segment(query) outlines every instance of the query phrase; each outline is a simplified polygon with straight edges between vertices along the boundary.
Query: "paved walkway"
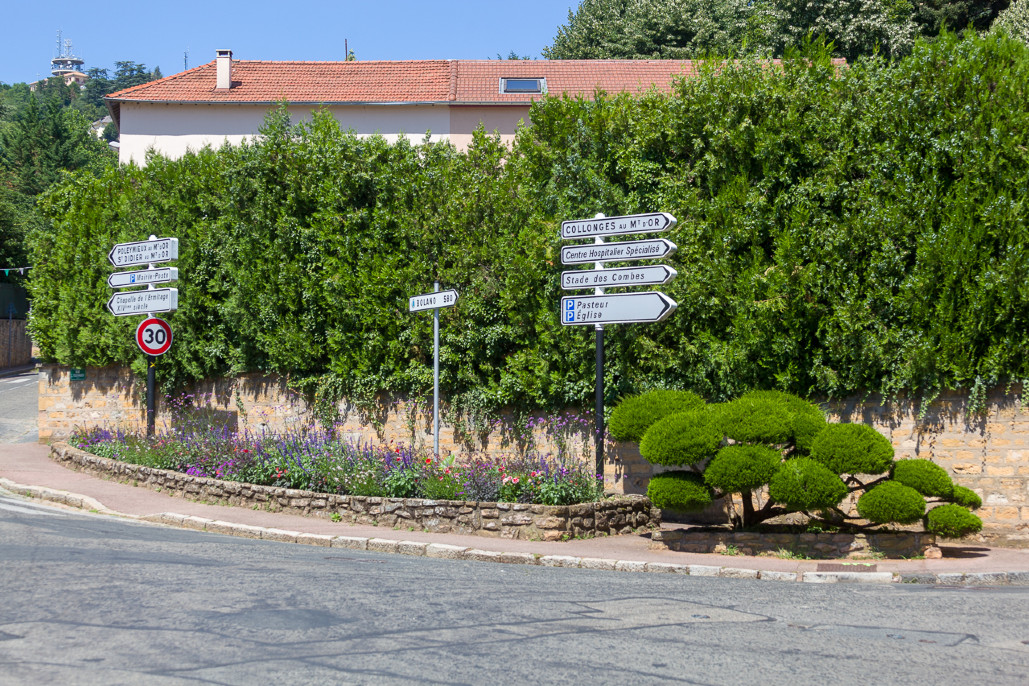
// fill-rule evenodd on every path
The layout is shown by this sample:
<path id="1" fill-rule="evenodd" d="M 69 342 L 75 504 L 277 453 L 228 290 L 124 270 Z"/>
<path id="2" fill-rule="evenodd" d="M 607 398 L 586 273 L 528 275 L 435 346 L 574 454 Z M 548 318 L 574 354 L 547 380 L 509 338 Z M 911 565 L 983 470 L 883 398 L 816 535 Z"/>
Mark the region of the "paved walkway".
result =
<path id="1" fill-rule="evenodd" d="M 686 553 L 650 548 L 649 536 L 636 534 L 556 542 L 514 540 L 470 535 L 430 533 L 332 522 L 326 519 L 199 503 L 69 470 L 49 458 L 49 447 L 37 444 L 0 444 L 0 489 L 66 506 L 165 524 L 245 537 L 405 554 L 523 564 L 761 579 L 779 581 L 886 583 L 902 582 L 965 585 L 1029 585 L 1029 550 L 998 548 L 964 544 L 942 545 L 943 559 L 927 560 L 873 560 L 875 571 L 818 571 L 819 560 L 785 560 L 776 558 Z M 865 565 L 854 565 L 855 570 L 868 570 Z"/>

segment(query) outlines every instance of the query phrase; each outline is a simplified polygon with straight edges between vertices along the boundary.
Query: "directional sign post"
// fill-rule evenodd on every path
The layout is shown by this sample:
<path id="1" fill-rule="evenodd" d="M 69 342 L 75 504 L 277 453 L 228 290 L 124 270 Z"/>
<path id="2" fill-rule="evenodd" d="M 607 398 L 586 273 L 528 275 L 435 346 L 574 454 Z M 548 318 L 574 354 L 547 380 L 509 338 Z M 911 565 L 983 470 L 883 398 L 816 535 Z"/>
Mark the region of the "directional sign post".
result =
<path id="1" fill-rule="evenodd" d="M 152 234 L 148 240 L 116 244 L 108 254 L 109 262 L 116 267 L 128 267 L 138 265 L 148 265 L 148 269 L 112 273 L 107 279 L 110 288 L 122 288 L 145 285 L 145 290 L 122 291 L 114 294 L 107 303 L 108 310 L 116 316 L 148 315 L 136 330 L 136 343 L 146 355 L 148 363 L 146 396 L 147 400 L 147 436 L 153 436 L 155 429 L 156 407 L 156 357 L 167 352 L 171 345 L 172 336 L 170 326 L 162 320 L 152 317 L 152 313 L 175 311 L 178 307 L 178 290 L 174 288 L 154 288 L 154 284 L 174 282 L 178 279 L 178 268 L 157 268 L 153 265 L 178 259 L 178 238 L 160 238 Z"/>
<path id="2" fill-rule="evenodd" d="M 161 238 L 151 237 L 151 240 L 117 244 L 108 254 L 109 261 L 116 267 L 123 267 L 143 264 L 167 262 L 178 259 L 178 238 Z"/>
<path id="3" fill-rule="evenodd" d="M 564 246 L 561 250 L 561 263 L 568 265 L 617 261 L 629 261 L 649 259 L 659 259 L 674 254 L 677 248 L 675 244 L 665 239 L 652 239 L 648 240 Z"/>
<path id="4" fill-rule="evenodd" d="M 569 290 L 594 288 L 632 286 L 657 285 L 666 284 L 675 279 L 678 271 L 665 265 L 646 266 L 593 270 L 575 270 L 562 272 L 562 290 Z"/>
<path id="5" fill-rule="evenodd" d="M 178 306 L 178 290 L 174 288 L 162 288 L 132 291 L 124 291 L 116 293 L 109 299 L 107 306 L 110 312 L 116 316 L 143 315 L 158 312 L 168 312 L 176 310 Z"/>
<path id="6" fill-rule="evenodd" d="M 593 219 L 577 220 L 561 222 L 561 238 L 566 239 L 573 239 L 603 236 L 611 236 L 658 232 L 672 229 L 678 222 L 672 215 L 662 212 L 626 216 L 608 217 L 601 215 Z"/>
<path id="7" fill-rule="evenodd" d="M 647 323 L 660 321 L 668 317 L 677 307 L 677 303 L 661 292 L 649 291 L 645 292 L 576 296 L 567 296 L 562 298 L 562 325 L 612 324 L 619 323 Z"/>
<path id="8" fill-rule="evenodd" d="M 676 278 L 677 271 L 665 265 L 613 268 L 604 268 L 604 263 L 656 259 L 673 255 L 678 246 L 665 239 L 650 239 L 605 243 L 601 237 L 653 233 L 669 230 L 678 224 L 676 218 L 666 212 L 610 217 L 598 213 L 594 218 L 561 222 L 562 239 L 594 239 L 592 244 L 582 243 L 561 247 L 561 264 L 572 265 L 594 263 L 594 270 L 563 271 L 561 284 L 562 290 L 594 289 L 594 296 L 563 296 L 561 303 L 562 325 L 594 325 L 596 332 L 596 470 L 602 475 L 604 467 L 603 422 L 604 390 L 604 349 L 603 332 L 605 324 L 649 322 L 661 321 L 676 309 L 677 304 L 662 293 L 654 291 L 614 294 L 607 294 L 604 288 L 666 284 Z"/>
<path id="9" fill-rule="evenodd" d="M 108 278 L 108 285 L 112 288 L 118 288 L 174 282 L 178 280 L 178 269 L 170 267 L 113 273 Z"/>
<path id="10" fill-rule="evenodd" d="M 433 403 L 434 439 L 434 456 L 439 457 L 439 309 L 443 307 L 451 307 L 457 304 L 458 294 L 455 290 L 440 291 L 438 281 L 434 285 L 435 292 L 416 296 L 409 298 L 409 311 L 415 312 L 433 309 L 434 357 L 434 399 Z"/>

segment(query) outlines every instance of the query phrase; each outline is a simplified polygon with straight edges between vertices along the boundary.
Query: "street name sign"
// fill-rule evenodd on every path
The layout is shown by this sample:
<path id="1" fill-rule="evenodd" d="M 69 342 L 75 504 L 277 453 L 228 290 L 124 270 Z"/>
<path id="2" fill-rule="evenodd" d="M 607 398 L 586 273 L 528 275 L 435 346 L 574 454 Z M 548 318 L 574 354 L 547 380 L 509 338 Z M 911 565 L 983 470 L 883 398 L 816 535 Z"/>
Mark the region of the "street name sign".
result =
<path id="1" fill-rule="evenodd" d="M 172 330 L 168 323 L 160 319 L 151 317 L 143 320 L 137 328 L 136 335 L 136 341 L 139 348 L 146 354 L 154 356 L 162 355 L 170 349 L 172 342 Z"/>
<path id="2" fill-rule="evenodd" d="M 173 282 L 178 280 L 178 269 L 171 267 L 159 268 L 135 271 L 117 272 L 108 276 L 108 285 L 112 288 L 117 288 Z"/>
<path id="3" fill-rule="evenodd" d="M 129 266 L 142 264 L 166 262 L 178 259 L 178 238 L 159 238 L 150 240 L 116 244 L 108 256 L 110 263 L 117 267 Z"/>
<path id="4" fill-rule="evenodd" d="M 678 247 L 666 239 L 651 239 L 637 241 L 613 242 L 594 244 L 584 244 L 565 246 L 561 248 L 561 258 L 562 264 L 571 265 L 598 262 L 626 261 L 663 258 L 672 255 Z"/>
<path id="5" fill-rule="evenodd" d="M 677 274 L 676 270 L 666 265 L 654 265 L 632 267 L 592 270 L 575 270 L 562 272 L 562 290 L 582 289 L 602 287 L 617 287 L 667 284 L 676 278 Z"/>
<path id="6" fill-rule="evenodd" d="M 564 221 L 561 225 L 561 238 L 570 239 L 658 232 L 672 229 L 677 223 L 676 217 L 664 212 L 656 212 L 633 215 Z"/>
<path id="7" fill-rule="evenodd" d="M 453 289 L 410 297 L 409 300 L 409 311 L 413 312 L 455 306 L 459 294 Z"/>
<path id="8" fill-rule="evenodd" d="M 677 303 L 660 292 L 649 291 L 643 292 L 599 295 L 569 296 L 561 298 L 562 325 L 583 325 L 656 322 L 665 319 L 677 308 Z"/>
<path id="9" fill-rule="evenodd" d="M 178 290 L 174 288 L 161 288 L 144 290 L 118 292 L 111 297 L 107 304 L 109 311 L 116 316 L 124 316 L 173 311 L 177 309 Z"/>

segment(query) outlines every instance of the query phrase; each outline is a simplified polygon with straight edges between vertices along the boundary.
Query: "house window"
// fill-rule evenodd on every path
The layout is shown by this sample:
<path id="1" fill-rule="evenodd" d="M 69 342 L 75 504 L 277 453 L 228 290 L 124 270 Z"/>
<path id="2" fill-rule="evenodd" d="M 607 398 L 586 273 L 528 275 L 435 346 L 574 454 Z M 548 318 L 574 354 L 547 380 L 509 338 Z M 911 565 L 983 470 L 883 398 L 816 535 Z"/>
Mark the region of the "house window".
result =
<path id="1" fill-rule="evenodd" d="M 500 94 L 541 94 L 546 92 L 546 78 L 536 78 L 532 79 L 524 78 L 500 78 Z"/>

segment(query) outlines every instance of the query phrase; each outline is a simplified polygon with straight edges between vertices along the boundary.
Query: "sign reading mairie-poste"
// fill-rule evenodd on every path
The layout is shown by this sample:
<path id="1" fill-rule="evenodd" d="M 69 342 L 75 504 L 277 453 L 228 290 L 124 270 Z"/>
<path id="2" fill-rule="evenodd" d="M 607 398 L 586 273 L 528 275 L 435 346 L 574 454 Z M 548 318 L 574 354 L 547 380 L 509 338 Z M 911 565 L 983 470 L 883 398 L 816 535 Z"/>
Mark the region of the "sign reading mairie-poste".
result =
<path id="1" fill-rule="evenodd" d="M 561 238 L 570 239 L 658 232 L 673 228 L 677 222 L 676 218 L 666 212 L 657 212 L 633 215 L 565 221 L 561 223 Z"/>
<path id="2" fill-rule="evenodd" d="M 119 288 L 172 282 L 178 280 L 178 269 L 173 267 L 158 268 L 124 272 L 116 272 L 108 276 L 108 285 L 112 288 Z"/>
<path id="3" fill-rule="evenodd" d="M 108 256 L 109 260 L 114 266 L 119 267 L 142 264 L 167 262 L 178 259 L 178 238 L 159 238 L 151 240 L 117 244 L 113 247 Z"/>

